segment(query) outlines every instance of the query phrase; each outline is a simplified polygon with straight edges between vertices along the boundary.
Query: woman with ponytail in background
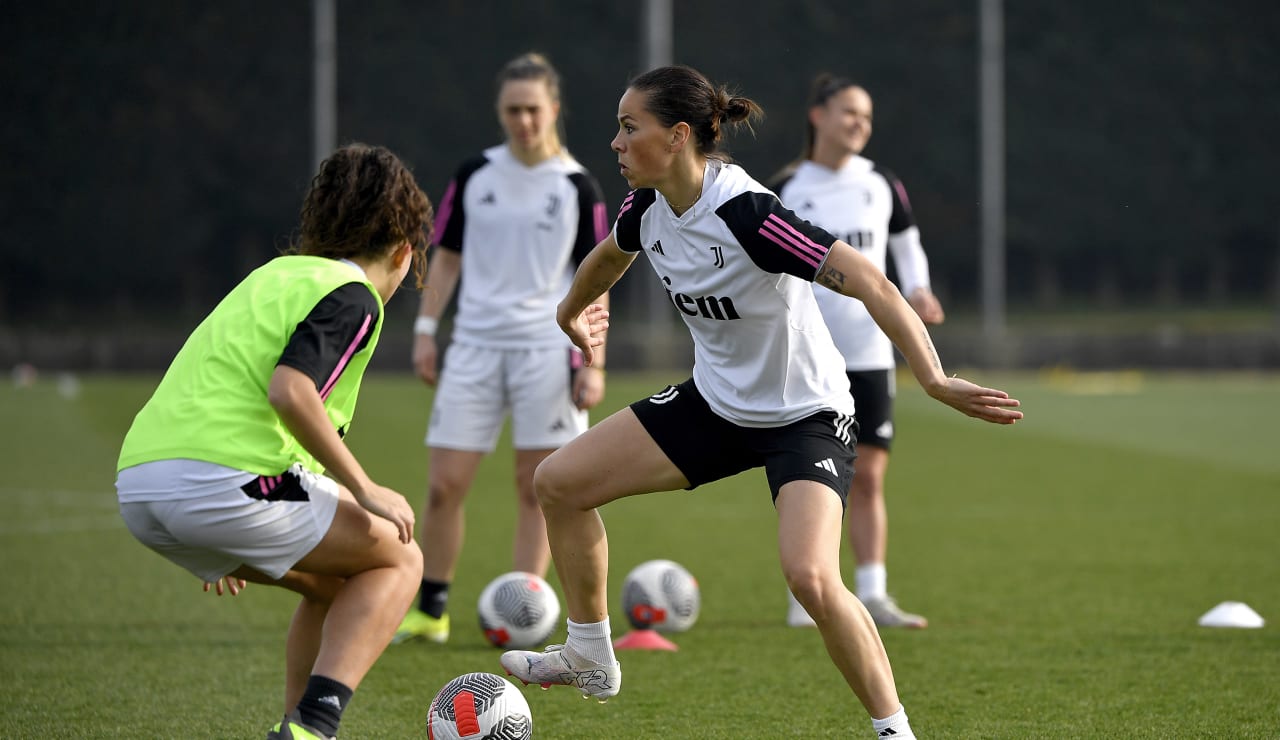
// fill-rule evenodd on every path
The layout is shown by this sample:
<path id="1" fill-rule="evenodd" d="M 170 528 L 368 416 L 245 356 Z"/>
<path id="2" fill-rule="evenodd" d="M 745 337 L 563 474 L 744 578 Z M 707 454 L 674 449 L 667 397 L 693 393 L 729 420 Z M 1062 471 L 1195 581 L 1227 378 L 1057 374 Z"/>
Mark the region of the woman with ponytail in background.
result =
<path id="1" fill-rule="evenodd" d="M 587 429 L 589 410 L 604 398 L 604 360 L 583 368 L 581 354 L 556 326 L 555 310 L 580 262 L 608 231 L 607 215 L 598 182 L 566 150 L 560 132 L 561 87 L 559 74 L 542 54 L 526 53 L 508 62 L 497 75 L 496 110 L 506 140 L 461 163 L 440 202 L 429 272 L 414 330 L 413 366 L 423 383 L 436 387 L 425 441 L 429 450 L 427 492 L 418 541 L 425 559 L 417 606 L 407 613 L 394 639 L 446 643 L 450 632 L 448 601 L 465 536 L 465 502 L 483 458 L 494 450 L 506 418 L 511 416 L 516 516 L 511 569 L 545 576 L 551 559 L 544 522 L 533 489 L 533 471 L 546 456 Z M 437 354 L 436 327 L 456 287 L 459 292 L 451 342 L 443 359 Z"/>

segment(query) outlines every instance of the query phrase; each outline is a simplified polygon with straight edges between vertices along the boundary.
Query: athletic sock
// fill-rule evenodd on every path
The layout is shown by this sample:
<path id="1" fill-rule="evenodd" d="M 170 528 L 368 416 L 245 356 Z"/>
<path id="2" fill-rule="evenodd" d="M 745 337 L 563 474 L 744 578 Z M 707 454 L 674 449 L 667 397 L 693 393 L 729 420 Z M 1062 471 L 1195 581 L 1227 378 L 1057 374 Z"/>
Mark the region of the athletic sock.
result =
<path id="1" fill-rule="evenodd" d="M 336 737 L 343 711 L 353 695 L 353 690 L 345 685 L 324 676 L 313 674 L 309 678 L 304 694 L 297 706 L 297 712 L 302 723 L 329 737 Z"/>
<path id="2" fill-rule="evenodd" d="M 883 719 L 872 719 L 873 729 L 879 738 L 890 738 L 894 740 L 915 740 L 915 737 L 909 725 L 905 710 L 900 704 L 899 711 Z"/>
<path id="3" fill-rule="evenodd" d="M 856 593 L 860 599 L 879 598 L 886 596 L 887 590 L 886 582 L 887 578 L 886 567 L 884 563 L 870 563 L 865 565 L 860 565 L 856 568 L 855 575 Z"/>
<path id="4" fill-rule="evenodd" d="M 567 619 L 568 638 L 565 643 L 584 658 L 603 665 L 613 665 L 616 661 L 611 638 L 610 620 L 606 617 L 603 621 L 595 623 L 578 623 Z"/>
<path id="5" fill-rule="evenodd" d="M 420 590 L 419 609 L 430 616 L 437 619 L 441 618 L 446 611 L 449 593 L 450 583 L 423 579 Z"/>

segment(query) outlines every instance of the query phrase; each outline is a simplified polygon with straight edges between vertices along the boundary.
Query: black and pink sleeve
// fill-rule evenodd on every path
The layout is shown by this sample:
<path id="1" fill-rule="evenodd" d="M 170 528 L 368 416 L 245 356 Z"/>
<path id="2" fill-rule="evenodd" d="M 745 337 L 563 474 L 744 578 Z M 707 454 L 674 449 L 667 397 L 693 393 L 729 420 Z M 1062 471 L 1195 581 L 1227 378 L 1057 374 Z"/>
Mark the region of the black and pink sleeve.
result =
<path id="1" fill-rule="evenodd" d="M 767 192 L 746 192 L 734 197 L 719 207 L 716 212 L 733 233 L 747 254 L 760 269 L 770 273 L 789 274 L 812 282 L 837 238 L 825 230 L 802 219 L 783 206 L 776 196 Z"/>
<path id="2" fill-rule="evenodd" d="M 311 378 L 322 399 L 326 399 L 355 354 L 367 347 L 379 319 L 379 310 L 376 298 L 364 284 L 352 282 L 339 287 L 320 300 L 307 316 L 295 328 L 277 364 L 294 368 Z"/>
<path id="3" fill-rule="evenodd" d="M 606 237 L 609 232 L 609 227 L 603 193 L 597 181 L 585 171 L 569 175 L 577 193 L 579 220 L 572 256 L 575 265 L 579 265 L 596 245 Z"/>
<path id="4" fill-rule="evenodd" d="M 642 248 L 640 237 L 641 220 L 644 213 L 656 200 L 656 195 L 654 189 L 639 189 L 629 192 L 624 199 L 619 209 L 614 228 L 615 237 L 618 245 L 621 250 L 632 253 L 639 252 Z"/>
<path id="5" fill-rule="evenodd" d="M 888 234 L 898 234 L 916 225 L 909 198 L 901 181 L 890 171 L 877 166 L 876 171 L 883 177 L 889 186 L 891 195 L 892 207 L 888 227 Z"/>
<path id="6" fill-rule="evenodd" d="M 463 162 L 449 183 L 436 211 L 433 229 L 433 244 L 455 251 L 461 251 L 463 247 L 462 240 L 466 216 L 462 198 L 469 178 L 488 161 L 481 156 Z"/>

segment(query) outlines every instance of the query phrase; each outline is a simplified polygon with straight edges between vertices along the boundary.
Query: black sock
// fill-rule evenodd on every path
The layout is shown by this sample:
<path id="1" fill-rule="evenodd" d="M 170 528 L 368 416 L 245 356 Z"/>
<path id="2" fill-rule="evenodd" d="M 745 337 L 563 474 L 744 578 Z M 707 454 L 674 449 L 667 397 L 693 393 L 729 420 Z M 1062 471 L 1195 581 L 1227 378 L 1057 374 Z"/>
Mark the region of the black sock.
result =
<path id="1" fill-rule="evenodd" d="M 446 611 L 450 584 L 446 582 L 441 582 L 423 579 L 420 592 L 419 609 L 433 618 L 441 618 Z"/>
<path id="2" fill-rule="evenodd" d="M 353 695 L 353 690 L 341 683 L 320 675 L 313 674 L 310 677 L 303 696 L 296 708 L 302 723 L 320 732 L 326 736 L 336 736 L 343 711 Z"/>

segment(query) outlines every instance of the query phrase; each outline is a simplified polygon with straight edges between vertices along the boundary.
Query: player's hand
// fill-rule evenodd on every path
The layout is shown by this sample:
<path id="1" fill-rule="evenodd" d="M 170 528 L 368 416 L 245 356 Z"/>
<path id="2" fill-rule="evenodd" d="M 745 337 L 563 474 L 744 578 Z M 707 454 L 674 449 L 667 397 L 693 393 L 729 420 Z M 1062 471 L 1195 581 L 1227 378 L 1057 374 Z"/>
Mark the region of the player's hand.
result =
<path id="1" fill-rule="evenodd" d="M 438 381 L 437 356 L 437 345 L 434 336 L 416 333 L 412 353 L 412 360 L 414 371 L 421 380 L 428 385 L 434 387 Z"/>
<path id="2" fill-rule="evenodd" d="M 595 348 L 603 345 L 609 325 L 609 312 L 602 304 L 591 304 L 570 322 L 562 327 L 568 337 L 583 353 L 586 366 L 591 366 L 595 358 Z"/>
<path id="3" fill-rule="evenodd" d="M 389 521 L 397 528 L 400 541 L 405 544 L 412 542 L 415 523 L 415 512 L 403 495 L 389 488 L 373 483 L 368 489 L 358 492 L 352 491 L 353 496 L 360 505 L 371 513 Z"/>
<path id="4" fill-rule="evenodd" d="M 934 397 L 968 416 L 999 424 L 1012 424 L 1023 418 L 1024 414 L 1018 409 L 1020 402 L 1016 399 L 1010 398 L 1006 392 L 997 389 L 985 388 L 959 377 L 950 377 L 944 386 L 933 393 Z"/>
<path id="5" fill-rule="evenodd" d="M 580 410 L 591 409 L 604 399 L 605 375 L 603 369 L 587 366 L 575 372 L 573 380 L 572 397 L 576 407 Z"/>
<path id="6" fill-rule="evenodd" d="M 924 324 L 941 324 L 945 319 L 945 314 L 936 296 L 927 288 L 922 287 L 915 290 L 908 299 L 909 303 L 919 316 Z"/>
<path id="7" fill-rule="evenodd" d="M 225 591 L 230 593 L 231 596 L 235 596 L 247 586 L 246 580 L 235 578 L 229 575 L 213 583 L 207 582 L 203 583 L 203 590 L 206 594 L 213 587 L 218 596 L 224 595 L 224 582 L 225 584 Z"/>

